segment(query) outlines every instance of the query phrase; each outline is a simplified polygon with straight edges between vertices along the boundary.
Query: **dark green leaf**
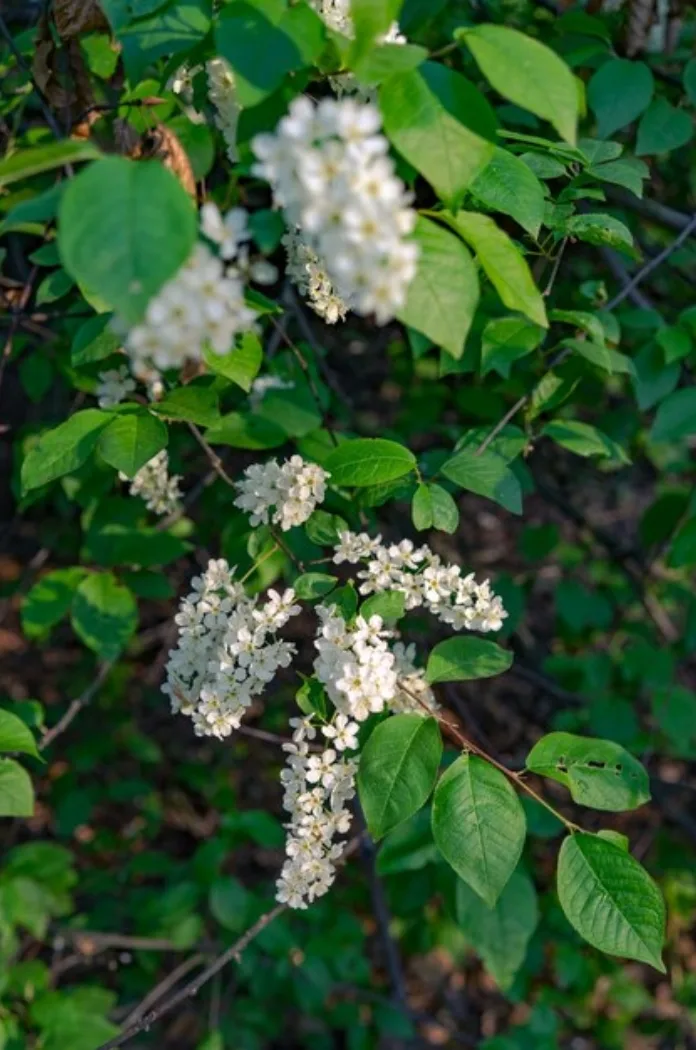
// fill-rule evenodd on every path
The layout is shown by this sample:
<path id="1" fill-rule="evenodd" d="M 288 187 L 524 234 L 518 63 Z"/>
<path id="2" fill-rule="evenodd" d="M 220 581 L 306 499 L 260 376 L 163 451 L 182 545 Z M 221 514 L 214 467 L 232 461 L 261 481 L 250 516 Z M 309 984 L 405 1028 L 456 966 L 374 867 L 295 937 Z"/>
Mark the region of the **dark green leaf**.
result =
<path id="1" fill-rule="evenodd" d="M 137 624 L 137 606 L 132 594 L 127 587 L 121 585 L 110 572 L 89 574 L 78 587 L 73 600 L 71 617 L 73 628 L 85 644 L 105 660 L 116 659 L 135 631 Z"/>
<path id="2" fill-rule="evenodd" d="M 30 448 L 22 464 L 22 490 L 26 492 L 76 470 L 85 462 L 95 447 L 102 431 L 114 418 L 111 414 L 93 409 L 86 409 L 76 413 L 57 427 L 42 434 L 37 443 Z"/>
<path id="3" fill-rule="evenodd" d="M 338 486 L 357 487 L 369 486 L 394 480 L 412 471 L 416 465 L 415 457 L 407 448 L 395 442 L 378 438 L 348 440 L 335 448 L 326 461 L 325 466 L 331 477 L 331 483 Z"/>
<path id="4" fill-rule="evenodd" d="M 31 588 L 23 600 L 21 612 L 22 628 L 27 637 L 40 637 L 45 634 L 69 612 L 75 590 L 86 574 L 86 569 L 77 566 L 69 568 L 54 570 L 41 577 Z"/>
<path id="5" fill-rule="evenodd" d="M 18 752 L 31 755 L 38 758 L 39 755 L 34 737 L 31 731 L 24 721 L 7 710 L 0 709 L 0 751 L 7 752 Z"/>
<path id="6" fill-rule="evenodd" d="M 693 119 L 687 112 L 672 105 L 665 98 L 661 97 L 654 100 L 641 118 L 638 128 L 636 151 L 637 156 L 662 154 L 678 148 L 689 142 L 693 134 Z"/>
<path id="7" fill-rule="evenodd" d="M 298 598 L 305 600 L 312 600 L 320 598 L 329 593 L 334 588 L 338 581 L 337 577 L 323 573 L 315 572 L 309 572 L 298 576 L 294 582 L 293 586 Z"/>
<path id="8" fill-rule="evenodd" d="M 218 395 L 212 387 L 190 384 L 183 387 L 178 387 L 170 392 L 160 401 L 152 405 L 152 410 L 169 419 L 186 421 L 205 427 L 212 427 L 219 426 L 221 422 Z"/>
<path id="9" fill-rule="evenodd" d="M 561 848 L 558 870 L 558 892 L 561 905 L 570 923 L 584 939 L 594 947 L 609 954 L 645 962 L 664 973 L 665 969 L 661 956 L 665 923 L 665 908 L 659 889 L 647 873 L 635 859 L 618 846 L 600 837 L 584 833 L 577 833 L 567 838 Z"/>
<path id="10" fill-rule="evenodd" d="M 620 745 L 612 741 L 583 737 L 564 732 L 555 732 L 542 737 L 533 748 L 527 759 L 527 768 L 532 772 L 551 778 L 567 786 L 574 801 L 596 809 L 614 811 L 635 809 L 650 799 L 649 778 L 642 764 Z"/>
<path id="11" fill-rule="evenodd" d="M 225 355 L 218 355 L 208 349 L 204 349 L 204 359 L 209 368 L 216 373 L 230 379 L 248 393 L 261 367 L 263 355 L 262 348 L 258 335 L 252 332 L 248 332 L 240 337 L 239 345 Z"/>
<path id="12" fill-rule="evenodd" d="M 458 879 L 456 886 L 456 912 L 457 922 L 465 937 L 473 949 L 482 959 L 488 971 L 502 990 L 506 991 L 513 982 L 525 959 L 529 941 L 536 928 L 539 916 L 536 891 L 530 877 L 519 867 L 512 875 L 493 908 L 488 908 L 463 880 Z"/>
<path id="13" fill-rule="evenodd" d="M 678 440 L 696 433 L 696 387 L 689 387 L 674 392 L 664 399 L 659 406 L 650 433 L 651 440 L 657 442 Z"/>
<path id="14" fill-rule="evenodd" d="M 0 817 L 27 817 L 32 816 L 34 809 L 34 793 L 30 777 L 24 768 L 12 759 L 2 758 L 0 762 Z"/>
<path id="15" fill-rule="evenodd" d="M 131 478 L 147 463 L 166 446 L 168 438 L 166 425 L 145 409 L 141 412 L 124 414 L 115 417 L 99 435 L 98 450 L 104 460 L 117 470 Z"/>
<path id="16" fill-rule="evenodd" d="M 608 61 L 592 76 L 587 89 L 587 102 L 597 118 L 599 136 L 605 138 L 634 121 L 649 105 L 653 97 L 654 83 L 650 68 L 645 63 L 616 58 Z"/>
<path id="17" fill-rule="evenodd" d="M 0 161 L 0 187 L 6 186 L 15 181 L 68 164 L 97 159 L 102 155 L 99 149 L 90 141 L 79 141 L 67 139 L 18 151 Z"/>
<path id="18" fill-rule="evenodd" d="M 471 193 L 487 208 L 510 216 L 536 239 L 544 217 L 545 207 L 544 187 L 525 162 L 507 150 L 496 147 L 490 161 L 469 187 Z"/>

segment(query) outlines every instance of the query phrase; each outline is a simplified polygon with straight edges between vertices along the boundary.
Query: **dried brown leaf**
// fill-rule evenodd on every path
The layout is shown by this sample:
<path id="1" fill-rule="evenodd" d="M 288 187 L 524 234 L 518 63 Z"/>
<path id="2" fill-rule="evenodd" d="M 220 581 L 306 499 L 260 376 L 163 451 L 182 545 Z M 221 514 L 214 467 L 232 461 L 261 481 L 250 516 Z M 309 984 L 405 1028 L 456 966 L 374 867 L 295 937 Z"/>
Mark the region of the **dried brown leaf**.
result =
<path id="1" fill-rule="evenodd" d="M 189 158 L 179 139 L 173 131 L 163 125 L 159 125 L 144 134 L 132 155 L 137 159 L 144 159 L 155 158 L 160 160 L 178 179 L 184 188 L 194 198 L 196 194 L 195 180 Z"/>
<path id="2" fill-rule="evenodd" d="M 52 10 L 56 29 L 60 37 L 64 39 L 71 39 L 87 33 L 109 31 L 110 27 L 105 15 L 96 0 L 53 0 Z"/>

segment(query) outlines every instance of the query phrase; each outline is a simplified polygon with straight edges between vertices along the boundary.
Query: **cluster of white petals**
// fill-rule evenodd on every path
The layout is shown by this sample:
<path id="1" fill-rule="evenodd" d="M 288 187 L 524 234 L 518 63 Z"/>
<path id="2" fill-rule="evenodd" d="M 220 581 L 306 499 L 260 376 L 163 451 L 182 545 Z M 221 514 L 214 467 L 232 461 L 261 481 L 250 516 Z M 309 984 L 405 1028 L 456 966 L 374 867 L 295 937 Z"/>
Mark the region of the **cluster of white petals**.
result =
<path id="1" fill-rule="evenodd" d="M 240 494 L 235 500 L 235 505 L 250 515 L 250 521 L 253 526 L 260 524 L 277 524 L 284 531 L 304 523 L 325 497 L 325 484 L 329 475 L 317 464 L 307 462 L 298 455 L 293 455 L 281 465 L 274 459 L 264 464 L 253 464 L 245 470 L 243 480 L 235 485 Z"/>
<path id="2" fill-rule="evenodd" d="M 416 666 L 414 661 L 415 653 L 415 645 L 396 642 L 392 648 L 397 676 L 397 691 L 389 703 L 390 710 L 394 713 L 411 713 L 426 715 L 428 711 L 435 712 L 440 708 L 432 690 L 425 678 L 425 670 Z"/>
<path id="3" fill-rule="evenodd" d="M 381 120 L 377 107 L 350 99 L 323 99 L 316 105 L 304 96 L 295 99 L 274 133 L 258 134 L 251 143 L 258 161 L 253 170 L 272 185 L 275 204 L 283 209 L 290 229 L 299 228 L 302 239 L 323 262 L 335 293 L 349 308 L 362 315 L 373 315 L 379 324 L 389 321 L 405 302 L 408 286 L 416 272 L 418 246 L 408 238 L 417 218 L 403 184 L 395 174 L 386 139 L 380 132 Z"/>
<path id="4" fill-rule="evenodd" d="M 354 36 L 354 26 L 352 17 L 350 0 L 309 0 L 310 4 L 321 16 L 326 25 L 330 28 L 351 38 Z M 406 43 L 406 38 L 400 33 L 398 23 L 393 23 L 386 34 L 378 38 L 378 43 Z"/>
<path id="5" fill-rule="evenodd" d="M 324 264 L 316 253 L 301 237 L 298 232 L 290 231 L 283 236 L 282 241 L 287 253 L 286 274 L 293 282 L 303 296 L 307 298 L 312 309 L 328 324 L 334 324 L 340 320 L 344 320 L 348 309 L 346 303 L 336 294 Z"/>
<path id="6" fill-rule="evenodd" d="M 245 304 L 243 280 L 239 268 L 232 263 L 242 242 L 250 237 L 246 224 L 246 213 L 241 209 L 233 209 L 223 218 L 214 204 L 206 204 L 201 212 L 202 232 L 218 248 L 216 253 L 207 243 L 197 242 L 189 259 L 149 302 L 143 321 L 131 329 L 126 338 L 126 348 L 132 360 L 132 368 L 136 374 L 154 365 L 157 369 L 180 368 L 188 359 L 199 360 L 206 345 L 216 354 L 225 354 L 230 351 L 238 334 L 253 327 L 257 315 Z"/>
<path id="7" fill-rule="evenodd" d="M 492 593 L 488 579 L 478 584 L 473 573 L 463 576 L 459 566 L 443 562 L 427 545 L 416 548 L 411 540 L 402 540 L 399 544 L 384 545 L 380 537 L 372 538 L 363 533 L 342 532 L 333 557 L 334 563 L 364 563 L 365 568 L 358 572 L 359 590 L 362 595 L 391 590 L 401 591 L 405 596 L 405 606 L 407 610 L 425 606 L 441 620 L 456 629 L 488 632 L 500 630 L 507 614 L 499 597 Z"/>
<path id="8" fill-rule="evenodd" d="M 170 652 L 166 669 L 167 680 L 162 690 L 170 696 L 174 713 L 181 712 L 192 719 L 196 734 L 224 738 L 239 726 L 246 710 L 274 677 L 279 667 L 288 667 L 296 650 L 292 644 L 276 638 L 276 634 L 301 608 L 294 603 L 294 591 L 286 590 L 282 595 L 270 589 L 264 603 L 247 596 L 242 585 L 233 579 L 234 571 L 224 559 L 210 561 L 204 574 L 192 580 L 193 591 L 181 602 L 175 621 L 179 628 L 178 645 Z"/>
<path id="9" fill-rule="evenodd" d="M 127 398 L 136 388 L 136 382 L 131 378 L 127 366 L 120 366 L 116 369 L 111 369 L 98 373 L 99 382 L 96 389 L 96 394 L 99 406 L 103 408 L 112 407 Z"/>
<path id="10" fill-rule="evenodd" d="M 392 636 L 384 627 L 382 618 L 375 615 L 367 619 L 358 616 L 351 627 L 334 606 L 317 605 L 317 611 L 320 622 L 314 645 L 319 654 L 314 663 L 315 675 L 324 684 L 328 696 L 338 711 L 360 723 L 372 714 L 381 712 L 395 697 L 397 690 L 397 676 L 394 654 L 389 650 L 388 639 Z"/>
<path id="11" fill-rule="evenodd" d="M 145 502 L 147 508 L 157 514 L 162 515 L 174 513 L 180 508 L 181 493 L 179 485 L 181 479 L 179 475 L 169 475 L 169 467 L 168 454 L 166 450 L 162 450 L 150 460 L 130 479 L 124 473 L 119 474 L 122 480 L 130 480 L 129 492 L 134 496 L 140 496 Z"/>
<path id="12" fill-rule="evenodd" d="M 290 720 L 294 728 L 293 742 L 283 745 L 288 757 L 287 765 L 280 775 L 284 790 L 283 806 L 290 816 L 286 849 L 287 856 L 277 883 L 277 900 L 295 909 L 304 909 L 314 900 L 327 892 L 335 878 L 336 864 L 345 849 L 345 841 L 335 841 L 350 829 L 351 814 L 346 805 L 354 796 L 357 761 L 343 752 L 357 748 L 357 725 L 339 713 L 329 725 L 322 726 L 321 731 L 329 743 L 323 750 L 311 748 L 309 742 L 317 737 L 317 728 L 312 717 Z"/>
<path id="13" fill-rule="evenodd" d="M 217 57 L 206 62 L 206 67 L 208 86 L 208 96 L 215 110 L 215 123 L 222 133 L 226 146 L 228 158 L 233 164 L 238 160 L 237 141 L 237 127 L 241 108 L 238 101 L 233 71 L 225 59 Z"/>

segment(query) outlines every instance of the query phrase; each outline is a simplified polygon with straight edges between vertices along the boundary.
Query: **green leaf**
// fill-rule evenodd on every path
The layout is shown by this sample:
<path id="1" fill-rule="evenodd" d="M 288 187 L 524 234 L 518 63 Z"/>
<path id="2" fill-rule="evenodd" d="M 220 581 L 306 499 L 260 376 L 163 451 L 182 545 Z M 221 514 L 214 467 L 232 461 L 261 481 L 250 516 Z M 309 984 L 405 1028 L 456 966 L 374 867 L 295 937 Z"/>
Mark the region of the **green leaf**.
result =
<path id="1" fill-rule="evenodd" d="M 578 832 L 565 840 L 560 851 L 558 871 L 558 895 L 565 915 L 581 937 L 594 947 L 611 955 L 646 962 L 663 974 L 665 969 L 661 956 L 665 924 L 665 908 L 659 889 L 640 864 L 620 847 L 598 836 Z"/>
<path id="2" fill-rule="evenodd" d="M 166 446 L 168 438 L 167 426 L 146 410 L 116 416 L 99 435 L 98 451 L 107 463 L 131 479 L 137 472 Z"/>
<path id="3" fill-rule="evenodd" d="M 498 93 L 515 104 L 550 122 L 568 143 L 575 145 L 579 103 L 578 87 L 572 72 L 563 60 L 546 46 L 529 35 L 501 25 L 485 24 L 455 31 L 455 38 L 463 41 L 472 53 L 482 73 Z"/>
<path id="4" fill-rule="evenodd" d="M 315 677 L 304 678 L 301 674 L 304 679 L 303 684 L 294 696 L 300 710 L 305 714 L 318 714 L 321 719 L 327 719 L 328 701 L 324 687 Z"/>
<path id="5" fill-rule="evenodd" d="M 86 569 L 76 566 L 52 571 L 41 577 L 31 588 L 24 598 L 21 609 L 22 628 L 27 637 L 34 638 L 43 636 L 69 612 L 75 590 L 86 574 Z"/>
<path id="6" fill-rule="evenodd" d="M 675 535 L 669 556 L 669 566 L 676 568 L 696 565 L 696 519 L 692 518 L 684 523 Z"/>
<path id="7" fill-rule="evenodd" d="M 393 590 L 385 591 L 372 595 L 365 600 L 360 608 L 360 615 L 367 620 L 374 615 L 378 615 L 386 622 L 396 622 L 405 615 L 405 596 L 403 591 Z"/>
<path id="8" fill-rule="evenodd" d="M 610 215 L 599 213 L 573 215 L 565 224 L 567 234 L 591 244 L 611 247 L 633 258 L 639 258 L 640 254 L 635 248 L 632 234 L 626 225 L 619 220 Z"/>
<path id="9" fill-rule="evenodd" d="M 212 386 L 195 385 L 195 381 L 187 386 L 177 388 L 168 393 L 162 400 L 151 405 L 152 411 L 169 419 L 189 422 L 206 427 L 212 427 L 220 424 L 221 420 L 219 409 L 219 397 Z"/>
<path id="10" fill-rule="evenodd" d="M 371 836 L 377 839 L 415 814 L 424 804 L 432 791 L 442 754 L 442 742 L 438 721 L 434 718 L 425 718 L 418 714 L 399 714 L 388 718 L 374 729 L 361 753 L 357 782 L 360 800 Z"/>
<path id="11" fill-rule="evenodd" d="M 616 459 L 625 464 L 630 463 L 630 458 L 622 447 L 597 428 L 588 424 L 573 420 L 553 420 L 544 426 L 541 432 L 544 436 L 550 437 L 558 444 L 581 456 L 598 456 L 602 458 Z"/>
<path id="12" fill-rule="evenodd" d="M 458 878 L 456 886 L 456 915 L 458 926 L 473 949 L 482 959 L 486 968 L 503 992 L 511 986 L 525 959 L 530 939 L 536 928 L 539 917 L 536 891 L 530 877 L 518 867 L 513 873 L 493 908 L 483 905 L 479 896 L 473 892 L 465 882 Z"/>
<path id="13" fill-rule="evenodd" d="M 532 236 L 537 237 L 544 217 L 545 209 L 544 187 L 526 163 L 508 150 L 496 147 L 489 163 L 470 185 L 469 189 L 472 195 L 487 208 L 510 216 Z"/>
<path id="14" fill-rule="evenodd" d="M 124 321 L 135 323 L 142 317 L 148 302 L 185 262 L 193 247 L 196 236 L 197 216 L 189 196 L 173 174 L 156 161 L 137 162 L 120 157 L 108 157 L 92 164 L 71 181 L 64 193 L 60 205 L 58 243 L 62 261 L 69 273 L 119 312 Z"/>
<path id="15" fill-rule="evenodd" d="M 124 62 L 131 84 L 141 80 L 149 65 L 162 55 L 176 55 L 191 49 L 205 37 L 209 30 L 211 22 L 211 0 L 171 0 L 149 17 L 139 18 L 116 30 L 122 46 Z M 150 10 L 137 12 L 145 15 L 150 15 Z"/>
<path id="16" fill-rule="evenodd" d="M 242 930 L 248 925 L 249 907 L 251 900 L 250 895 L 239 880 L 231 876 L 226 876 L 216 880 L 211 886 L 209 894 L 209 905 L 212 915 L 221 926 L 234 933 Z"/>
<path id="17" fill-rule="evenodd" d="M 618 811 L 635 809 L 650 800 L 649 777 L 642 764 L 620 745 L 612 741 L 584 737 L 564 732 L 555 732 L 542 737 L 532 749 L 527 759 L 527 770 L 548 777 L 566 786 L 575 802 L 601 810 Z"/>
<path id="18" fill-rule="evenodd" d="M 0 709 L 0 751 L 7 752 L 18 752 L 31 755 L 38 758 L 39 754 L 33 734 L 24 721 L 7 710 Z"/>
<path id="19" fill-rule="evenodd" d="M 78 141 L 67 139 L 18 151 L 0 161 L 0 188 L 9 185 L 15 181 L 66 165 L 89 160 L 94 160 L 101 157 L 101 151 L 90 141 Z"/>
<path id="20" fill-rule="evenodd" d="M 414 238 L 420 250 L 416 274 L 409 286 L 405 305 L 397 315 L 401 322 L 422 333 L 438 346 L 442 347 L 455 358 L 461 358 L 479 298 L 479 283 L 476 268 L 469 252 L 460 239 L 430 220 L 418 217 Z"/>
<path id="21" fill-rule="evenodd" d="M 70 291 L 74 286 L 74 282 L 71 276 L 61 269 L 57 269 L 47 275 L 38 287 L 35 300 L 37 305 L 47 304 L 57 301 Z"/>
<path id="22" fill-rule="evenodd" d="M 412 471 L 416 465 L 416 459 L 408 449 L 395 442 L 378 438 L 348 440 L 335 448 L 326 460 L 325 467 L 331 477 L 331 483 L 338 486 L 363 487 L 394 480 Z"/>
<path id="23" fill-rule="evenodd" d="M 57 427 L 42 434 L 37 442 L 29 450 L 22 464 L 21 475 L 22 489 L 24 493 L 74 471 L 83 465 L 96 446 L 100 433 L 114 419 L 111 414 L 94 409 L 87 409 L 76 413 Z"/>
<path id="24" fill-rule="evenodd" d="M 481 352 L 481 375 L 485 376 L 492 371 L 496 371 L 504 378 L 508 378 L 513 364 L 530 353 L 539 346 L 544 336 L 544 328 L 522 317 L 504 317 L 494 319 L 488 322 L 482 333 Z"/>
<path id="25" fill-rule="evenodd" d="M 411 71 L 428 59 L 428 53 L 426 49 L 420 46 L 407 44 L 385 43 L 370 50 L 358 63 L 353 65 L 353 70 L 357 78 L 364 84 L 370 86 L 378 85 L 394 75 Z"/>
<path id="26" fill-rule="evenodd" d="M 664 359 L 666 364 L 671 364 L 675 361 L 681 360 L 690 354 L 693 344 L 690 332 L 680 325 L 670 325 L 662 328 L 656 333 L 656 340 L 664 352 Z"/>
<path id="27" fill-rule="evenodd" d="M 281 446 L 287 441 L 286 432 L 276 423 L 251 413 L 232 412 L 221 417 L 216 424 L 207 431 L 206 436 L 207 441 L 212 444 L 228 445 L 232 447 L 253 450 L 269 449 Z"/>
<path id="28" fill-rule="evenodd" d="M 293 585 L 297 597 L 304 600 L 311 600 L 319 598 L 329 593 L 336 585 L 339 582 L 337 577 L 328 574 L 316 572 L 309 572 L 301 575 L 296 578 Z"/>
<path id="29" fill-rule="evenodd" d="M 81 582 L 73 598 L 71 620 L 74 629 L 83 642 L 105 660 L 115 660 L 132 636 L 137 626 L 137 605 L 130 590 L 118 582 L 115 576 L 107 572 L 91 574 Z"/>
<path id="30" fill-rule="evenodd" d="M 643 181 L 649 177 L 649 169 L 644 162 L 635 157 L 627 157 L 590 167 L 586 170 L 586 174 L 596 179 L 626 188 L 636 196 L 642 199 L 643 193 Z"/>
<path id="31" fill-rule="evenodd" d="M 506 306 L 523 314 L 536 323 L 544 327 L 548 326 L 544 301 L 535 283 L 527 263 L 522 254 L 505 232 L 490 217 L 478 213 L 459 211 L 453 218 L 443 217 L 468 243 Z"/>
<path id="32" fill-rule="evenodd" d="M 692 104 L 696 104 L 696 58 L 691 58 L 686 64 L 683 71 L 683 83 L 686 94 L 689 100 Z"/>
<path id="33" fill-rule="evenodd" d="M 210 128 L 203 124 L 195 124 L 183 113 L 167 121 L 167 126 L 174 132 L 184 148 L 190 162 L 195 181 L 200 181 L 206 178 L 213 166 L 215 159 L 215 147 L 213 135 Z"/>
<path id="34" fill-rule="evenodd" d="M 417 530 L 422 531 L 433 527 L 451 534 L 456 531 L 459 523 L 459 511 L 456 503 L 448 491 L 436 484 L 419 484 L 413 497 L 412 504 L 412 518 L 414 526 Z"/>
<path id="35" fill-rule="evenodd" d="M 464 754 L 451 765 L 440 779 L 435 790 L 432 809 L 432 826 L 435 843 L 445 859 L 455 871 L 490 907 L 494 907 L 518 863 L 526 836 L 526 819 L 521 803 L 506 777 L 488 762 L 477 756 Z"/>
<path id="36" fill-rule="evenodd" d="M 519 515 L 522 511 L 522 494 L 519 482 L 503 457 L 490 449 L 479 455 L 475 448 L 467 447 L 458 452 L 443 464 L 440 471 L 446 478 L 465 489 L 493 500 L 511 512 Z"/>
<path id="37" fill-rule="evenodd" d="M 654 100 L 641 118 L 638 128 L 636 151 L 637 157 L 649 155 L 663 154 L 682 146 L 689 142 L 693 134 L 693 120 L 689 113 L 672 105 L 665 98 L 661 97 Z"/>
<path id="38" fill-rule="evenodd" d="M 258 335 L 252 332 L 247 332 L 242 335 L 238 346 L 225 355 L 218 355 L 205 347 L 203 356 L 207 365 L 213 372 L 233 381 L 247 393 L 251 390 L 251 386 L 261 367 L 263 356 L 262 346 Z"/>
<path id="39" fill-rule="evenodd" d="M 319 55 L 325 41 L 325 28 L 319 16 L 304 2 L 290 9 L 282 0 L 234 0 L 221 10 L 215 32 L 216 49 L 229 63 L 235 74 L 235 92 L 242 107 L 255 106 L 280 87 L 287 74 L 311 64 Z"/>
<path id="40" fill-rule="evenodd" d="M 497 122 L 493 111 L 483 95 L 462 75 L 439 63 L 426 62 L 416 70 L 391 77 L 380 89 L 379 100 L 386 133 L 396 148 L 431 184 L 440 198 L 453 207 L 492 158 Z"/>
<path id="41" fill-rule="evenodd" d="M 104 359 L 119 350 L 123 341 L 109 329 L 110 318 L 107 314 L 90 318 L 79 327 L 73 339 L 71 350 L 71 363 L 78 368 Z"/>
<path id="42" fill-rule="evenodd" d="M 342 517 L 320 510 L 315 510 L 304 526 L 308 539 L 319 546 L 334 546 L 338 543 L 340 532 L 348 531 L 348 524 Z"/>
<path id="43" fill-rule="evenodd" d="M 631 359 L 620 352 L 594 342 L 590 340 L 574 339 L 567 339 L 563 341 L 563 345 L 573 350 L 585 359 L 608 373 L 622 373 L 635 376 L 635 367 Z"/>
<path id="44" fill-rule="evenodd" d="M 87 535 L 83 554 L 99 565 L 106 567 L 129 565 L 148 567 L 165 565 L 181 557 L 193 549 L 190 544 L 166 531 L 141 526 L 133 528 L 113 522 L 109 522 L 97 528 L 90 528 Z M 156 597 L 162 596 L 148 594 L 141 596 Z M 143 592 L 134 588 L 138 594 Z"/>
<path id="45" fill-rule="evenodd" d="M 512 665 L 513 657 L 511 653 L 503 649 L 495 643 L 473 636 L 454 636 L 439 643 L 433 648 L 429 656 L 426 671 L 426 679 L 430 684 L 452 681 L 464 681 L 495 676 L 504 672 Z"/>
<path id="46" fill-rule="evenodd" d="M 653 74 L 645 63 L 616 58 L 608 61 L 592 76 L 587 89 L 587 101 L 598 122 L 597 133 L 602 138 L 606 138 L 616 131 L 625 127 L 639 117 L 650 104 L 654 90 Z"/>
<path id="47" fill-rule="evenodd" d="M 367 53 L 377 38 L 385 35 L 392 24 L 397 19 L 403 0 L 350 0 L 350 13 L 352 18 L 355 36 L 354 42 L 351 50 L 351 60 L 354 61 Z"/>
<path id="48" fill-rule="evenodd" d="M 679 440 L 696 433 L 696 387 L 689 387 L 676 391 L 665 398 L 659 405 L 653 425 L 650 431 L 650 440 L 656 442 Z"/>
<path id="49" fill-rule="evenodd" d="M 12 759 L 2 758 L 0 762 L 0 817 L 31 817 L 34 810 L 34 793 L 30 777 L 24 768 Z"/>

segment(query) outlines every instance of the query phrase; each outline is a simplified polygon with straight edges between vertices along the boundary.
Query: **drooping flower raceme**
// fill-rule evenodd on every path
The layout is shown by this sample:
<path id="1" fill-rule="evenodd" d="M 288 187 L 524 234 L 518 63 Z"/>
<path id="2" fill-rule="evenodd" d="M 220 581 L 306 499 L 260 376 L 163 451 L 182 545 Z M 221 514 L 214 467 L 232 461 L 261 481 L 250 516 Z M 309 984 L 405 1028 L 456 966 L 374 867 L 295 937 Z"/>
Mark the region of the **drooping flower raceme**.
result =
<path id="1" fill-rule="evenodd" d="M 181 493 L 179 485 L 181 478 L 177 475 L 170 475 L 167 450 L 162 450 L 142 467 L 130 481 L 129 491 L 131 495 L 140 497 L 145 501 L 147 508 L 157 514 L 162 515 L 176 512 L 180 508 Z M 119 477 L 123 480 L 130 480 L 122 472 Z"/>
<path id="2" fill-rule="evenodd" d="M 346 304 L 335 292 L 325 266 L 316 253 L 301 237 L 297 231 L 290 231 L 281 239 L 287 254 L 286 274 L 296 286 L 302 295 L 307 298 L 312 309 L 329 324 L 334 324 L 339 320 L 344 320 L 348 309 Z"/>
<path id="3" fill-rule="evenodd" d="M 294 455 L 280 466 L 274 458 L 265 464 L 254 464 L 246 469 L 243 480 L 236 485 L 240 494 L 234 504 L 250 515 L 251 525 L 274 523 L 284 531 L 305 522 L 325 497 L 325 484 L 329 475 L 316 464 L 307 462 L 298 455 Z"/>
<path id="4" fill-rule="evenodd" d="M 335 841 L 349 830 L 352 818 L 346 804 L 354 797 L 357 761 L 344 753 L 357 747 L 357 725 L 339 713 L 330 724 L 320 727 L 329 745 L 322 750 L 310 750 L 310 742 L 318 736 L 313 717 L 290 720 L 294 726 L 293 741 L 283 746 L 288 755 L 287 765 L 280 775 L 284 790 L 283 806 L 290 816 L 286 846 L 287 856 L 277 883 L 277 900 L 297 909 L 304 909 L 314 900 L 326 893 L 334 881 L 336 865 L 345 848 L 345 841 Z"/>
<path id="5" fill-rule="evenodd" d="M 499 631 L 507 615 L 500 598 L 492 593 L 488 579 L 479 584 L 472 573 L 462 577 L 460 566 L 445 563 L 426 545 L 416 548 L 410 540 L 403 540 L 399 544 L 383 545 L 380 537 L 372 538 L 365 534 L 342 532 L 333 557 L 334 563 L 364 563 L 365 567 L 356 574 L 361 581 L 359 591 L 364 595 L 387 590 L 401 591 L 405 596 L 405 605 L 408 610 L 424 605 L 441 620 L 457 630 L 465 629 L 484 632 Z"/>
<path id="6" fill-rule="evenodd" d="M 157 369 L 179 368 L 189 359 L 200 360 L 204 347 L 208 345 L 214 353 L 225 354 L 232 348 L 236 335 L 253 327 L 257 315 L 245 304 L 243 281 L 233 261 L 241 245 L 250 235 L 246 225 L 246 212 L 235 208 L 223 218 L 213 204 L 206 204 L 201 212 L 202 232 L 218 249 L 217 255 L 207 243 L 198 242 L 188 260 L 149 303 L 143 321 L 131 329 L 126 338 L 126 348 L 132 360 L 133 371 L 137 374 L 154 365 Z"/>
<path id="7" fill-rule="evenodd" d="M 178 645 L 169 654 L 166 682 L 162 690 L 170 696 L 173 712 L 181 712 L 192 719 L 196 734 L 224 738 L 239 726 L 246 710 L 276 674 L 278 667 L 288 667 L 296 650 L 292 644 L 277 638 L 275 633 L 301 610 L 294 602 L 294 593 L 290 588 L 281 595 L 272 589 L 263 603 L 247 596 L 242 585 L 233 579 L 234 571 L 224 559 L 210 561 L 204 574 L 192 580 L 193 591 L 182 601 L 175 620 L 179 628 Z"/>
<path id="8" fill-rule="evenodd" d="M 136 388 L 136 383 L 131 377 L 126 366 L 122 365 L 115 369 L 108 370 L 98 373 L 99 382 L 96 389 L 99 406 L 103 408 L 112 407 L 127 398 Z"/>
<path id="9" fill-rule="evenodd" d="M 416 243 L 407 239 L 415 225 L 416 215 L 402 182 L 396 177 L 385 137 L 380 134 L 381 118 L 376 107 L 349 99 L 324 99 L 316 105 L 304 96 L 294 100 L 273 134 L 259 134 L 251 142 L 258 161 L 253 171 L 271 183 L 276 205 L 284 210 L 290 229 L 299 228 L 302 238 L 324 264 L 336 295 L 350 308 L 363 315 L 373 315 L 379 324 L 389 321 L 405 302 L 407 287 L 415 274 L 418 251 Z"/>

